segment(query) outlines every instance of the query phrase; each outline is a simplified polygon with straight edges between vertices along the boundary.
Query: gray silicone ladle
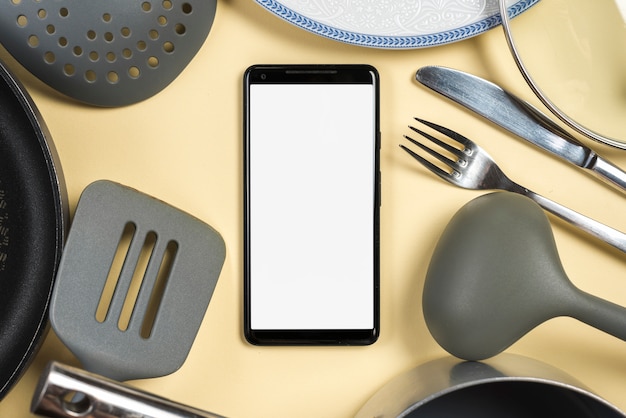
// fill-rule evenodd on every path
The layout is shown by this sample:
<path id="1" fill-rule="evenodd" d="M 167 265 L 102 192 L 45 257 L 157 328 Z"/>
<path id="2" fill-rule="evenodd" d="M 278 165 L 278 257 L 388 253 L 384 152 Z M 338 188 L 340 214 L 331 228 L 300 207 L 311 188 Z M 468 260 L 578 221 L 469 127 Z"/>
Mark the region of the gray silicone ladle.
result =
<path id="1" fill-rule="evenodd" d="M 428 328 L 435 339 L 449 353 L 466 360 L 482 360 L 500 353 L 536 326 L 554 317 L 567 316 L 577 319 L 621 339 L 626 341 L 626 309 L 620 306 L 579 290 L 568 278 L 562 266 L 548 219 L 538 205 L 526 197 L 506 192 L 496 192 L 476 198 L 460 209 L 451 220 L 436 247 L 426 275 L 423 296 L 423 311 Z"/>

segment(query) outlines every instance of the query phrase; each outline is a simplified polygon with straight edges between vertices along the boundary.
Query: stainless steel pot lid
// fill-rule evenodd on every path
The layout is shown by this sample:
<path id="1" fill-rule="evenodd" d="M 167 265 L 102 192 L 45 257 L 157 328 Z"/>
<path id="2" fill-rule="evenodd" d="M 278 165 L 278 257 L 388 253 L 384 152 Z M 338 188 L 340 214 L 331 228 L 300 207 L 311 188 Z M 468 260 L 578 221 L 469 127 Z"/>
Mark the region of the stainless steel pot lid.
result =
<path id="1" fill-rule="evenodd" d="M 626 111 L 626 10 L 621 1 L 610 1 L 594 2 L 582 0 L 543 0 L 515 19 L 510 18 L 514 12 L 511 8 L 506 12 L 505 0 L 499 0 L 502 24 L 509 47 L 518 66 L 531 89 L 549 110 L 562 121 L 577 132 L 591 139 L 621 149 L 626 149 L 626 125 L 622 122 Z"/>

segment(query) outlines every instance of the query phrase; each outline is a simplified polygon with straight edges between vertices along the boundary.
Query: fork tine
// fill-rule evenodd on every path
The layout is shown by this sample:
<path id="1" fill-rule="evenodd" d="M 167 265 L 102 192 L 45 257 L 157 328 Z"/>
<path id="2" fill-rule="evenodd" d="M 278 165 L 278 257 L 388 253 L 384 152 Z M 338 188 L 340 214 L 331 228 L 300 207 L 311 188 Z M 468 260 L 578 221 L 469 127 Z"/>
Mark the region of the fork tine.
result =
<path id="1" fill-rule="evenodd" d="M 415 120 L 447 136 L 457 142 L 465 146 L 469 146 L 473 144 L 473 142 L 467 138 L 454 131 L 442 126 L 419 118 L 414 117 Z"/>
<path id="2" fill-rule="evenodd" d="M 419 129 L 412 126 L 408 126 L 411 130 L 419 134 L 459 158 L 463 158 L 465 155 L 462 151 L 457 148 L 452 146 L 425 132 Z M 424 146 L 417 141 L 410 138 L 405 135 L 405 138 L 409 139 L 413 143 L 419 146 L 423 149 L 427 151 L 432 155 L 440 158 L 439 154 L 428 148 Z"/>
<path id="3" fill-rule="evenodd" d="M 447 179 L 450 177 L 450 173 L 444 170 L 425 159 L 418 154 L 413 151 L 405 146 L 401 144 L 399 146 L 405 151 L 422 164 L 432 172 L 442 178 Z M 405 136 L 408 139 L 412 142 L 414 141 Z M 422 144 L 416 143 L 420 146 Z"/>
<path id="4" fill-rule="evenodd" d="M 449 167 L 454 169 L 455 161 L 447 157 L 436 151 L 424 144 L 406 135 L 403 135 L 405 139 L 406 139 L 435 158 Z M 417 155 L 412 151 L 408 148 L 403 146 L 407 151 L 410 151 L 411 155 Z M 434 141 L 437 141 L 436 138 L 433 138 Z"/>

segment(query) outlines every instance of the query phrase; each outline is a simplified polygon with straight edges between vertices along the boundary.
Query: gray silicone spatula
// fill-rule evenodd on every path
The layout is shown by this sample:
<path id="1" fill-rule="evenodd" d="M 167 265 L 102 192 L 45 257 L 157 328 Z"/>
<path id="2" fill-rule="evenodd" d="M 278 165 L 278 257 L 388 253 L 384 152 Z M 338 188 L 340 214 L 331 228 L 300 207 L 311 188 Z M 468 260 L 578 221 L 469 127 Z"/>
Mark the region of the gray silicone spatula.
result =
<path id="1" fill-rule="evenodd" d="M 170 84 L 188 64 L 203 44 L 211 28 L 216 10 L 216 0 L 116 0 L 96 1 L 74 0 L 2 0 L 0 4 L 0 42 L 17 61 L 36 77 L 65 95 L 93 105 L 110 107 L 132 104 L 151 97 Z"/>
<path id="2" fill-rule="evenodd" d="M 545 321 L 558 316 L 570 316 L 626 341 L 626 310 L 622 307 L 584 292 L 575 287 L 567 276 L 560 261 L 549 221 L 538 205 L 526 197 L 506 192 L 498 192 L 479 197 L 468 203 L 455 214 L 438 242 L 427 272 L 423 295 L 423 310 L 428 328 L 438 343 L 451 354 L 466 360 L 481 360 L 500 353 L 532 329 Z"/>
<path id="3" fill-rule="evenodd" d="M 88 371 L 120 381 L 167 375 L 179 369 L 188 355 L 209 304 L 225 258 L 225 245 L 220 235 L 209 225 L 163 202 L 132 189 L 109 181 L 98 181 L 88 186 L 80 197 L 60 265 L 50 308 L 51 324 L 57 334 Z"/>

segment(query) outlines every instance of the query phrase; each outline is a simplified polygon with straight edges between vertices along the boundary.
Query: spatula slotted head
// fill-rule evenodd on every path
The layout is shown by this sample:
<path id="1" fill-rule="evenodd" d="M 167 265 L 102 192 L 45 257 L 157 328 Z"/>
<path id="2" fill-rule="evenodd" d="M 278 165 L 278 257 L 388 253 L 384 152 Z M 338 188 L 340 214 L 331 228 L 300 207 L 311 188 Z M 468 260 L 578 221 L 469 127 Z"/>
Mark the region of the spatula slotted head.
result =
<path id="1" fill-rule="evenodd" d="M 171 206 L 127 187 L 107 181 L 98 181 L 87 187 L 80 198 L 62 258 L 51 303 L 50 318 L 54 331 L 89 371 L 120 381 L 162 376 L 178 370 L 187 357 L 209 304 L 225 258 L 225 245 L 220 235 L 210 226 Z"/>
<path id="2" fill-rule="evenodd" d="M 160 91 L 172 82 L 188 64 L 203 44 L 211 28 L 216 10 L 216 0 L 111 0 L 101 1 L 67 0 L 0 0 L 0 42 L 28 71 L 47 84 L 62 93 L 83 102 L 99 106 L 123 106 L 144 100 Z"/>

